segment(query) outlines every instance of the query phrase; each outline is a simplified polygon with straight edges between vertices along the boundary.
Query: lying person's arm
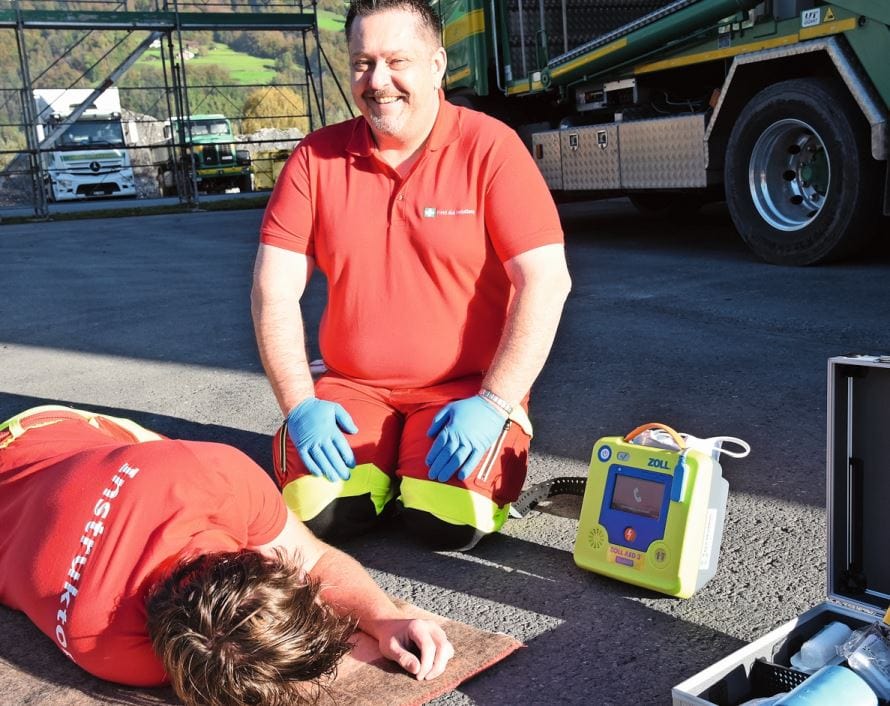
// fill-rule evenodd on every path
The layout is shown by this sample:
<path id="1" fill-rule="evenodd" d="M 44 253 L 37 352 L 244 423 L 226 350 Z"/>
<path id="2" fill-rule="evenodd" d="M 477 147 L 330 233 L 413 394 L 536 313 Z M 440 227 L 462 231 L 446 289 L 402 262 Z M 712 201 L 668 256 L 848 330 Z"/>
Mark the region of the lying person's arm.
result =
<path id="1" fill-rule="evenodd" d="M 454 650 L 443 629 L 433 621 L 409 617 L 394 604 L 359 563 L 348 555 L 320 540 L 289 510 L 287 522 L 282 532 L 271 542 L 256 549 L 268 554 L 277 549 L 283 549 L 298 560 L 309 575 L 321 583 L 323 600 L 341 614 L 351 614 L 357 618 L 360 629 L 376 638 L 382 655 L 398 664 L 418 679 L 433 679 L 442 674 Z"/>

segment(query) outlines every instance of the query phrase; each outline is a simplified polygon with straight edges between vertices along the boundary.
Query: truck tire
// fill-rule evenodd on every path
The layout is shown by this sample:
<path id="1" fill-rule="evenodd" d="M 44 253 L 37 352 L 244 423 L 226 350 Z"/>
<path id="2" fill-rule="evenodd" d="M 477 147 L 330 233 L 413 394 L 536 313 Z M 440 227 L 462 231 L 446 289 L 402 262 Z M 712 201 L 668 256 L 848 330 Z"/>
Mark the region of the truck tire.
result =
<path id="1" fill-rule="evenodd" d="M 177 196 L 177 188 L 175 183 L 168 187 L 165 185 L 164 172 L 158 172 L 157 181 L 160 194 L 162 197 Z"/>
<path id="2" fill-rule="evenodd" d="M 822 77 L 783 81 L 759 92 L 745 105 L 731 133 L 727 147 L 724 176 L 727 202 L 732 220 L 745 243 L 763 260 L 775 264 L 800 266 L 835 260 L 854 253 L 864 245 L 878 220 L 878 163 L 871 158 L 867 126 L 844 86 Z"/>
<path id="3" fill-rule="evenodd" d="M 253 191 L 253 175 L 242 175 L 239 179 L 238 185 L 240 193 L 249 193 Z"/>

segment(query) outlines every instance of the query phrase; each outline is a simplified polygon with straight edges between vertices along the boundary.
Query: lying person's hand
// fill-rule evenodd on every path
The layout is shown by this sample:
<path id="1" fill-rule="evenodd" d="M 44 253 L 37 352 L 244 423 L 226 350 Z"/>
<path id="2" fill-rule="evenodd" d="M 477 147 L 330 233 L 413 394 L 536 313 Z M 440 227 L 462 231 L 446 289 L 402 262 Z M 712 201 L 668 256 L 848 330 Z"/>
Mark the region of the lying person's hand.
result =
<path id="1" fill-rule="evenodd" d="M 350 476 L 350 471 L 355 465 L 355 459 L 351 449 L 344 436 L 343 432 L 355 434 L 358 430 L 350 415 L 340 404 L 311 397 L 298 404 L 288 415 L 287 421 L 288 434 L 306 468 L 312 475 L 325 477 L 330 481 L 347 480 Z"/>
<path id="2" fill-rule="evenodd" d="M 381 622 L 374 631 L 378 639 L 379 648 L 383 656 L 395 662 L 419 680 L 430 680 L 439 676 L 444 672 L 448 662 L 454 655 L 454 649 L 442 628 L 434 621 L 423 619 L 394 619 Z"/>

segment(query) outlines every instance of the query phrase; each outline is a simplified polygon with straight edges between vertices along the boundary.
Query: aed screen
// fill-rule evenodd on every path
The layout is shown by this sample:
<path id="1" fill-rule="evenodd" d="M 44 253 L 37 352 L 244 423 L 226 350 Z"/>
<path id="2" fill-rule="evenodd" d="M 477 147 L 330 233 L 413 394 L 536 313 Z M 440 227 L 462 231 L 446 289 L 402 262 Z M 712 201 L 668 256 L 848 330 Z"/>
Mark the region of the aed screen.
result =
<path id="1" fill-rule="evenodd" d="M 666 486 L 659 482 L 647 480 L 620 474 L 615 475 L 615 484 L 610 508 L 658 520 Z"/>

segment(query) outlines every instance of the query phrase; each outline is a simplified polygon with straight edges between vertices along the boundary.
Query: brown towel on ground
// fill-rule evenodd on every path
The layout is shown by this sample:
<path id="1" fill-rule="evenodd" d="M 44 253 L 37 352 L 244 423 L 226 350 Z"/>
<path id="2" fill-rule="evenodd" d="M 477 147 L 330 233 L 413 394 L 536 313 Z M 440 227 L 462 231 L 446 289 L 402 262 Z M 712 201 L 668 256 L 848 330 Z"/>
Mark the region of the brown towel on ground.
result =
<path id="1" fill-rule="evenodd" d="M 429 613 L 401 601 L 396 603 L 418 617 L 434 620 L 443 626 L 455 649 L 455 654 L 443 675 L 432 681 L 418 681 L 392 662 L 381 656 L 375 640 L 363 633 L 358 632 L 356 646 L 340 665 L 336 679 L 330 688 L 330 693 L 319 702 L 319 706 L 378 706 L 383 703 L 392 706 L 413 706 L 425 703 L 455 688 L 460 684 L 504 658 L 523 645 L 516 639 L 505 634 L 488 632 Z"/>
<path id="2" fill-rule="evenodd" d="M 357 635 L 356 647 L 340 666 L 336 680 L 329 686 L 330 694 L 320 702 L 326 706 L 380 706 L 411 706 L 424 703 L 450 690 L 509 655 L 523 645 L 508 635 L 488 632 L 426 612 L 398 601 L 417 616 L 433 619 L 442 624 L 455 647 L 456 654 L 443 675 L 433 681 L 418 681 L 381 656 L 373 639 L 361 633 Z M 0 692 L 3 703 L 31 703 L 43 706 L 93 706 L 97 704 L 122 704 L 132 706 L 156 706 L 179 703 L 170 689 L 138 689 L 114 684 L 94 678 L 72 663 L 20 613 L 0 607 Z"/>

